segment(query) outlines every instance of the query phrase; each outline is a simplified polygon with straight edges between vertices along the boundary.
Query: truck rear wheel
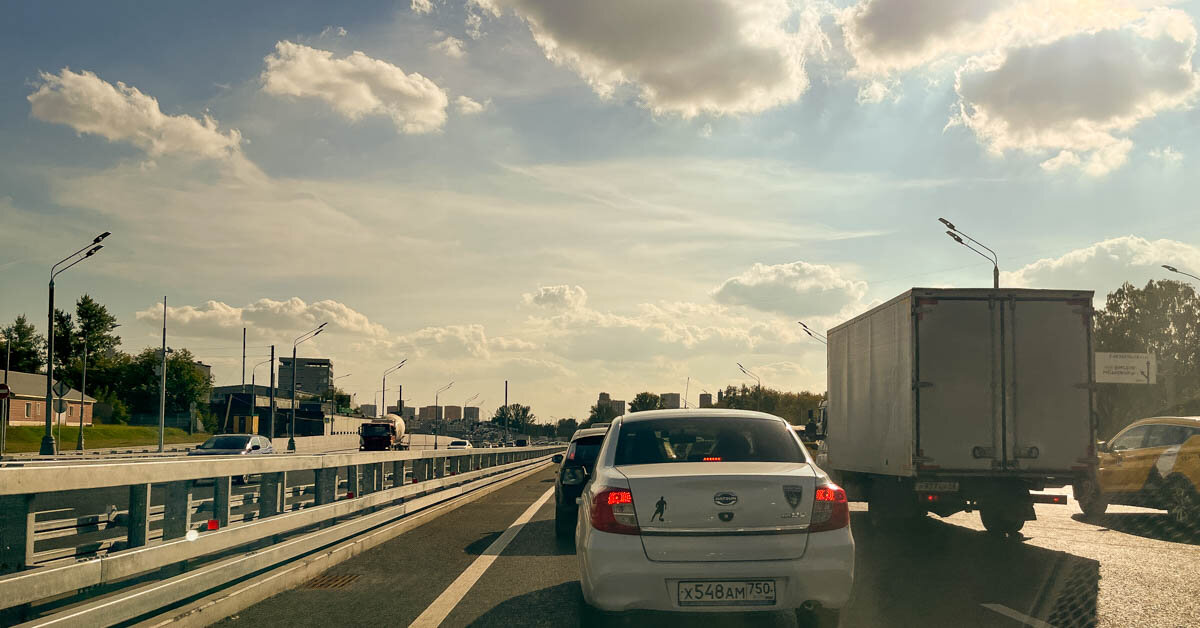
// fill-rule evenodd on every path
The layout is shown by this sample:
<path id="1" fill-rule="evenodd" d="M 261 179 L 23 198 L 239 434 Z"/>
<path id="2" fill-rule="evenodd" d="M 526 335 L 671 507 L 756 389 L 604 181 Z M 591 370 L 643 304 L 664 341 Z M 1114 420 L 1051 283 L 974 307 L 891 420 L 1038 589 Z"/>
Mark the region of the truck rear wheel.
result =
<path id="1" fill-rule="evenodd" d="M 1090 478 L 1082 480 L 1073 487 L 1076 499 L 1085 517 L 1094 519 L 1104 515 L 1108 505 L 1101 492 L 1097 483 Z"/>
<path id="2" fill-rule="evenodd" d="M 1003 536 L 1013 535 L 1020 531 L 1024 524 L 1024 518 L 1014 509 L 999 507 L 985 507 L 980 509 L 981 520 L 986 530 L 990 533 Z"/>

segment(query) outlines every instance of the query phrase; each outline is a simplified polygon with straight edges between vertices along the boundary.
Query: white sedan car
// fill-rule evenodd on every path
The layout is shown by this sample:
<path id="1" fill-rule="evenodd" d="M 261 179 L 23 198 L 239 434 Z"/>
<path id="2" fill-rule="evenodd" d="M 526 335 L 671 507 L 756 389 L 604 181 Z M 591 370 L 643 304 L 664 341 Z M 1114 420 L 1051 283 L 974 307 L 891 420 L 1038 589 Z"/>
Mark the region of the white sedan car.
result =
<path id="1" fill-rule="evenodd" d="M 846 493 L 814 465 L 788 424 L 776 416 L 750 411 L 704 409 L 637 412 L 614 420 L 598 455 L 593 478 L 581 498 L 576 537 L 583 595 L 588 605 L 603 612 L 639 609 L 667 611 L 774 611 L 795 609 L 801 624 L 836 625 L 840 609 L 848 602 L 853 581 L 854 551 Z"/>

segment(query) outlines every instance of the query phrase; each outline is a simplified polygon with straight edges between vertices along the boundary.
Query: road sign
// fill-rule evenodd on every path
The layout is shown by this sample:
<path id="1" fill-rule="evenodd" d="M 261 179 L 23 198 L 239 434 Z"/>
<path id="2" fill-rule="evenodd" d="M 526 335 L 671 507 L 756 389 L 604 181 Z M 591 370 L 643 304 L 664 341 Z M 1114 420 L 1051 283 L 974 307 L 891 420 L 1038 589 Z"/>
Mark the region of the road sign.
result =
<path id="1" fill-rule="evenodd" d="M 60 398 L 55 400 L 54 405 L 55 412 L 59 414 L 67 412 L 68 408 L 68 403 L 64 398 Z"/>
<path id="2" fill-rule="evenodd" d="M 1151 353 L 1127 353 L 1095 352 L 1096 383 L 1144 384 L 1155 384 L 1157 371 L 1155 355 Z"/>
<path id="3" fill-rule="evenodd" d="M 53 389 L 54 393 L 59 397 L 66 396 L 70 389 L 70 388 L 65 381 L 60 380 L 54 384 Z"/>
<path id="4" fill-rule="evenodd" d="M 6 399 L 10 395 L 10 390 L 6 384 L 0 383 L 0 400 Z"/>

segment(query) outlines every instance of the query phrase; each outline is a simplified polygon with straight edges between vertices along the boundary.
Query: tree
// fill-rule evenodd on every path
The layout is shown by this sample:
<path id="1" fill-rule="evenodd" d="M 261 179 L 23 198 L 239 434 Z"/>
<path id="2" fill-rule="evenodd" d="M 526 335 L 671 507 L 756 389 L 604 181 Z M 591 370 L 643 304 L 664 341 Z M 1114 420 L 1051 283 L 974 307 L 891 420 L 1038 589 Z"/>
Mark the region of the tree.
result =
<path id="1" fill-rule="evenodd" d="M 609 403 L 593 405 L 590 409 L 588 419 L 578 427 L 581 429 L 588 427 L 595 423 L 605 423 L 613 421 L 617 416 L 614 408 Z"/>
<path id="2" fill-rule="evenodd" d="M 507 406 L 499 406 L 491 419 L 492 424 L 507 425 L 509 430 L 516 433 L 525 433 L 537 417 L 531 411 L 530 406 L 514 403 Z"/>
<path id="3" fill-rule="evenodd" d="M 167 359 L 166 408 L 167 414 L 178 414 L 188 412 L 192 402 L 201 407 L 207 404 L 211 388 L 211 379 L 195 367 L 193 356 L 187 349 L 170 352 Z M 157 415 L 159 400 L 159 378 L 154 369 L 161 363 L 160 349 L 148 348 L 132 358 L 124 368 L 120 390 L 125 391 L 123 397 L 133 414 Z"/>
<path id="4" fill-rule="evenodd" d="M 564 437 L 569 438 L 579 427 L 579 426 L 575 418 L 564 418 L 557 421 L 553 435 L 560 437 Z"/>
<path id="5" fill-rule="evenodd" d="M 112 333 L 117 326 L 116 317 L 109 313 L 106 307 L 85 294 L 79 298 L 76 304 L 76 317 L 78 332 L 76 336 L 76 353 L 82 353 L 81 345 L 86 342 L 90 356 L 105 354 L 115 350 L 120 344 L 121 338 Z"/>
<path id="6" fill-rule="evenodd" d="M 1127 283 L 1108 295 L 1105 308 L 1096 312 L 1094 319 L 1094 349 L 1105 352 L 1148 352 L 1156 355 L 1157 383 L 1152 385 L 1100 384 L 1097 393 L 1097 409 L 1101 439 L 1110 437 L 1134 419 L 1161 414 L 1187 413 L 1180 410 L 1195 405 L 1200 398 L 1200 298 L 1189 284 L 1171 280 L 1149 281 L 1141 290 Z"/>
<path id="7" fill-rule="evenodd" d="M 10 337 L 12 341 L 10 369 L 20 372 L 33 373 L 41 372 L 45 364 L 44 360 L 45 338 L 36 332 L 35 328 L 28 321 L 26 316 L 22 314 L 15 319 L 14 323 L 4 328 L 0 334 L 0 352 L 8 352 L 7 342 Z"/>
<path id="8" fill-rule="evenodd" d="M 661 409 L 661 401 L 658 395 L 648 392 L 641 392 L 636 395 L 629 405 L 629 412 L 632 413 L 647 410 Z"/>
<path id="9" fill-rule="evenodd" d="M 715 407 L 756 410 L 777 415 L 795 425 L 801 425 L 807 422 L 808 411 L 817 409 L 825 396 L 807 391 L 795 392 L 784 392 L 769 388 L 751 388 L 743 385 L 739 387 L 728 386 L 721 394 Z"/>
<path id="10" fill-rule="evenodd" d="M 55 379 L 63 378 L 66 373 L 74 355 L 73 347 L 76 343 L 74 322 L 71 314 L 56 308 L 54 312 L 54 344 L 53 351 L 55 364 L 54 373 Z M 74 385 L 74 381 L 67 382 Z"/>

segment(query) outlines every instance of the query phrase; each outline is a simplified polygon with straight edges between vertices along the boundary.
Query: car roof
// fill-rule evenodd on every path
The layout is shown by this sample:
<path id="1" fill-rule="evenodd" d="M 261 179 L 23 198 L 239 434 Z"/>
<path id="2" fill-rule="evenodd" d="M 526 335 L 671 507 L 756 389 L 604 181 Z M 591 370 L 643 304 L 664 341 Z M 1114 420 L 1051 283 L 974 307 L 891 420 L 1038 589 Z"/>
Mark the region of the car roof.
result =
<path id="1" fill-rule="evenodd" d="M 652 410 L 642 411 L 628 414 L 621 417 L 622 422 L 626 424 L 646 420 L 672 418 L 752 418 L 773 420 L 787 422 L 780 417 L 771 414 L 749 410 L 731 409 L 716 409 L 707 408 L 703 409 L 686 409 Z"/>
<path id="2" fill-rule="evenodd" d="M 1130 424 L 1130 427 L 1134 426 L 1156 424 L 1163 424 L 1178 425 L 1194 427 L 1200 427 L 1200 417 L 1160 416 L 1162 417 L 1152 417 L 1141 419 Z"/>
<path id="3" fill-rule="evenodd" d="M 577 430 L 571 437 L 571 443 L 581 438 L 593 436 L 603 436 L 610 429 L 607 427 L 602 427 L 600 428 L 586 428 Z"/>

